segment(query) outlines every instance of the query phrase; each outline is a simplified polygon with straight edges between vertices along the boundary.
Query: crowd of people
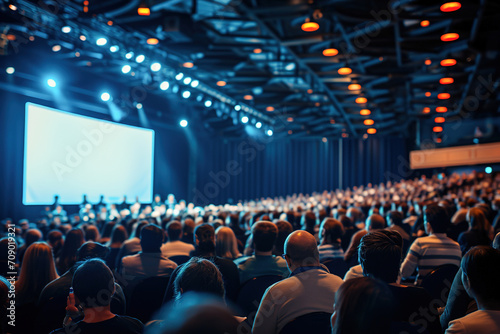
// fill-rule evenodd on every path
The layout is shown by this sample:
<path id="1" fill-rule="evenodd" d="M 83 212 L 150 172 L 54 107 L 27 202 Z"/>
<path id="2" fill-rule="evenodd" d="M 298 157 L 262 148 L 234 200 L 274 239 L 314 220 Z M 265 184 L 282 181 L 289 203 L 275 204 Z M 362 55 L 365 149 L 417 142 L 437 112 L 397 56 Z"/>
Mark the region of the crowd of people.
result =
<path id="1" fill-rule="evenodd" d="M 327 192 L 245 201 L 235 204 L 196 206 L 169 195 L 165 202 L 156 194 L 153 203 L 107 204 L 102 200 L 93 206 L 85 200 L 78 212 L 68 214 L 58 202 L 44 210 L 38 220 L 17 222 L 14 236 L 8 236 L 7 226 L 12 225 L 12 219 L 3 219 L 0 243 L 0 302 L 4 305 L 0 333 L 292 333 L 305 324 L 318 333 L 499 333 L 500 324 L 500 174 L 469 173 L 445 175 L 343 189 Z M 443 266 L 455 268 L 446 292 L 436 297 L 426 284 L 430 275 Z M 12 276 L 7 256 L 9 244 L 16 243 L 16 281 L 3 279 Z M 7 311 L 10 290 L 15 288 L 15 327 L 8 324 Z M 244 305 L 244 290 L 254 286 L 253 305 Z"/>

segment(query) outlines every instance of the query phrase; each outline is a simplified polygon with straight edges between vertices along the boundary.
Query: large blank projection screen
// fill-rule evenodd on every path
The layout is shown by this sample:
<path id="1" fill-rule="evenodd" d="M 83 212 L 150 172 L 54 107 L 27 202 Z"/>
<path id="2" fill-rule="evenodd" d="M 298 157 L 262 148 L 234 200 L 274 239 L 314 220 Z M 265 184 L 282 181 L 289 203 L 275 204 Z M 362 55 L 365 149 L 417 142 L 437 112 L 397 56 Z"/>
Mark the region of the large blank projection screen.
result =
<path id="1" fill-rule="evenodd" d="M 58 195 L 60 204 L 80 204 L 85 193 L 89 202 L 98 202 L 102 194 L 107 203 L 120 203 L 126 195 L 128 201 L 135 201 L 136 196 L 142 202 L 152 202 L 154 143 L 154 131 L 105 121 L 73 114 L 30 103 L 26 103 L 23 204 L 28 205 L 54 204 L 54 197 Z"/>

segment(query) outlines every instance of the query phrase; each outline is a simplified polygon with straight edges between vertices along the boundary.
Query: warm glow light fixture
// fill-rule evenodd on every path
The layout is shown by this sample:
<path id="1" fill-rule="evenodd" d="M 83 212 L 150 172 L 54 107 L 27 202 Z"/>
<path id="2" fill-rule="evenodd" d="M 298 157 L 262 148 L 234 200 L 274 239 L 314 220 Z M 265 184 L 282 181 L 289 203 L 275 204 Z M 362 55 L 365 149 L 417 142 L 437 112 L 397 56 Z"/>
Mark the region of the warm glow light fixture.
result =
<path id="1" fill-rule="evenodd" d="M 301 29 L 306 32 L 313 32 L 318 30 L 319 28 L 319 24 L 315 22 L 312 22 L 308 20 L 306 22 L 302 24 Z"/>
<path id="2" fill-rule="evenodd" d="M 307 92 L 308 94 L 312 94 L 313 92 L 313 90 L 312 89 L 308 89 Z"/>
<path id="3" fill-rule="evenodd" d="M 374 128 L 369 128 L 368 130 L 367 128 L 367 133 L 370 134 L 374 134 L 378 131 Z"/>
<path id="4" fill-rule="evenodd" d="M 430 25 L 430 22 L 428 20 L 424 20 L 420 22 L 421 27 L 426 27 Z"/>
<path id="5" fill-rule="evenodd" d="M 193 62 L 184 62 L 182 66 L 186 68 L 193 68 L 194 66 Z"/>
<path id="6" fill-rule="evenodd" d="M 156 38 L 148 38 L 147 40 L 147 44 L 150 45 L 157 45 L 159 42 L 160 41 Z"/>
<path id="7" fill-rule="evenodd" d="M 222 87 L 226 85 L 226 82 L 221 80 L 222 81 L 217 81 L 217 86 Z"/>
<path id="8" fill-rule="evenodd" d="M 364 109 L 360 110 L 360 115 L 365 116 L 367 116 L 371 114 L 371 111 L 368 109 Z"/>
<path id="9" fill-rule="evenodd" d="M 440 113 L 444 113 L 448 111 L 447 107 L 441 106 L 440 106 L 436 108 L 436 112 Z"/>
<path id="10" fill-rule="evenodd" d="M 246 100 L 252 100 L 253 98 L 253 96 L 251 95 L 247 95 L 243 96 L 243 99 Z"/>
<path id="11" fill-rule="evenodd" d="M 268 106 L 267 108 L 266 106 L 266 111 L 271 112 L 275 110 L 276 109 L 272 106 Z"/>
<path id="12" fill-rule="evenodd" d="M 431 92 L 426 92 L 425 95 L 426 97 L 430 97 L 431 96 Z"/>
<path id="13" fill-rule="evenodd" d="M 294 118 L 292 117 L 288 117 L 287 120 L 287 122 L 293 122 L 294 120 Z"/>
<path id="14" fill-rule="evenodd" d="M 439 83 L 444 85 L 447 84 L 452 84 L 454 81 L 454 79 L 450 77 L 444 77 L 446 78 L 441 78 L 439 81 Z"/>
<path id="15" fill-rule="evenodd" d="M 257 48 L 253 50 L 253 53 L 259 54 L 262 53 L 262 49 L 258 48 Z"/>
<path id="16" fill-rule="evenodd" d="M 433 132 L 442 132 L 443 130 L 444 129 L 440 126 L 436 126 L 434 127 L 433 128 Z"/>
<path id="17" fill-rule="evenodd" d="M 457 64 L 455 63 L 457 63 L 455 59 L 445 59 L 440 62 L 441 66 L 453 66 Z"/>
<path id="18" fill-rule="evenodd" d="M 149 16 L 150 14 L 150 9 L 143 1 L 138 8 L 137 13 L 138 11 L 138 15 L 143 16 Z"/>
<path id="19" fill-rule="evenodd" d="M 323 53 L 323 55 L 328 57 L 335 56 L 339 53 L 337 49 L 333 48 L 327 48 L 329 49 L 324 49 L 322 53 Z"/>
<path id="20" fill-rule="evenodd" d="M 434 119 L 435 123 L 443 123 L 445 122 L 445 118 L 443 117 L 437 117 Z"/>
<path id="21" fill-rule="evenodd" d="M 338 72 L 341 75 L 348 75 L 352 73 L 352 69 L 348 67 L 343 67 L 339 69 Z"/>
<path id="22" fill-rule="evenodd" d="M 448 93 L 442 93 L 438 94 L 438 99 L 443 100 L 448 99 L 450 98 L 450 94 Z"/>
<path id="23" fill-rule="evenodd" d="M 446 33 L 441 36 L 441 40 L 445 42 L 454 41 L 458 39 L 459 38 L 459 34 L 455 33 Z"/>
<path id="24" fill-rule="evenodd" d="M 348 86 L 348 90 L 359 90 L 361 89 L 361 85 L 357 84 L 351 84 Z"/>
<path id="25" fill-rule="evenodd" d="M 425 65 L 431 65 L 432 61 L 430 59 L 426 59 L 428 60 L 425 60 Z"/>
<path id="26" fill-rule="evenodd" d="M 356 98 L 355 102 L 358 104 L 363 104 L 367 102 L 367 99 L 364 97 L 360 97 Z"/>
<path id="27" fill-rule="evenodd" d="M 430 108 L 428 107 L 424 107 L 423 109 L 423 113 L 426 113 L 424 114 L 430 113 Z"/>
<path id="28" fill-rule="evenodd" d="M 374 124 L 374 120 L 370 119 L 365 119 L 363 123 L 365 123 L 363 124 L 369 126 Z"/>
<path id="29" fill-rule="evenodd" d="M 447 3 L 443 3 L 445 4 L 441 5 L 440 10 L 443 12 L 452 12 L 457 10 L 461 8 L 461 3 L 459 2 L 449 2 Z"/>

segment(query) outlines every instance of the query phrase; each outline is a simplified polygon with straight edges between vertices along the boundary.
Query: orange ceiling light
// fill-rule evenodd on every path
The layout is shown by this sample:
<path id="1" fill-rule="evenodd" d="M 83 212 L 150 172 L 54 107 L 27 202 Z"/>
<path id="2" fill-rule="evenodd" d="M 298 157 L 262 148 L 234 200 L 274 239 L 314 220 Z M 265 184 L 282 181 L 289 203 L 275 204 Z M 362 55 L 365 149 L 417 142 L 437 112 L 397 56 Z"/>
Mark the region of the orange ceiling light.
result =
<path id="1" fill-rule="evenodd" d="M 444 85 L 449 84 L 450 84 L 454 83 L 454 79 L 450 77 L 444 77 L 446 78 L 441 78 L 439 81 L 439 83 Z"/>
<path id="2" fill-rule="evenodd" d="M 308 89 L 307 92 L 308 94 L 312 94 L 313 92 L 313 90 L 312 89 Z"/>
<path id="3" fill-rule="evenodd" d="M 329 49 L 324 49 L 322 53 L 324 54 L 322 55 L 329 57 L 335 56 L 340 52 L 337 49 L 333 48 L 327 48 Z"/>
<path id="4" fill-rule="evenodd" d="M 184 62 L 182 66 L 186 68 L 192 68 L 194 67 L 194 63 L 192 62 Z"/>
<path id="5" fill-rule="evenodd" d="M 352 73 L 352 69 L 348 67 L 343 67 L 339 69 L 338 72 L 341 75 L 348 75 Z"/>
<path id="6" fill-rule="evenodd" d="M 217 86 L 222 87 L 226 85 L 227 83 L 224 81 L 221 80 L 216 82 Z"/>
<path id="7" fill-rule="evenodd" d="M 370 119 L 366 119 L 363 121 L 364 125 L 365 125 L 369 126 L 374 124 L 374 120 Z"/>
<path id="8" fill-rule="evenodd" d="M 430 22 L 428 20 L 424 20 L 420 22 L 421 27 L 426 27 L 430 25 Z"/>
<path id="9" fill-rule="evenodd" d="M 147 44 L 150 45 L 157 45 L 159 42 L 160 41 L 156 38 L 148 38 L 147 40 Z"/>
<path id="10" fill-rule="evenodd" d="M 430 97 L 431 96 L 431 92 L 426 92 L 425 95 L 426 97 Z"/>
<path id="11" fill-rule="evenodd" d="M 433 62 L 429 59 L 428 59 L 426 60 L 425 61 L 425 65 L 431 65 L 432 63 Z"/>
<path id="12" fill-rule="evenodd" d="M 143 16 L 149 16 L 150 14 L 150 9 L 144 2 L 137 8 L 138 15 Z"/>
<path id="13" fill-rule="evenodd" d="M 7 37 L 7 40 L 11 41 L 15 41 L 16 39 L 16 35 L 10 34 L 9 34 L 5 37 Z"/>
<path id="14" fill-rule="evenodd" d="M 442 130 L 444 129 L 440 126 L 436 126 L 434 127 L 433 128 L 433 132 L 437 132 L 436 133 L 444 131 Z"/>
<path id="15" fill-rule="evenodd" d="M 455 63 L 457 63 L 455 59 L 445 59 L 440 62 L 441 66 L 453 66 L 457 64 Z"/>
<path id="16" fill-rule="evenodd" d="M 367 128 L 367 133 L 370 134 L 376 134 L 377 130 L 374 128 L 369 128 L 368 130 Z"/>
<path id="17" fill-rule="evenodd" d="M 363 104 L 367 102 L 367 99 L 364 97 L 360 97 L 356 98 L 355 102 L 359 104 Z"/>
<path id="18" fill-rule="evenodd" d="M 271 106 L 267 106 L 269 107 L 266 107 L 266 111 L 271 112 L 275 110 L 275 108 Z"/>
<path id="19" fill-rule="evenodd" d="M 253 50 L 253 53 L 259 54 L 262 53 L 262 49 L 258 48 L 257 48 Z"/>
<path id="20" fill-rule="evenodd" d="M 430 113 L 430 108 L 428 107 L 424 107 L 423 109 L 423 113 L 426 113 L 424 114 Z"/>
<path id="21" fill-rule="evenodd" d="M 457 10 L 461 8 L 461 3 L 459 2 L 449 2 L 447 3 L 443 3 L 445 4 L 441 5 L 440 10 L 443 12 L 452 12 Z"/>
<path id="22" fill-rule="evenodd" d="M 361 85 L 357 84 L 351 84 L 348 86 L 348 90 L 359 90 L 361 89 Z"/>
<path id="23" fill-rule="evenodd" d="M 436 108 L 436 112 L 440 113 L 444 113 L 448 111 L 447 107 L 441 106 L 440 106 Z"/>
<path id="24" fill-rule="evenodd" d="M 293 122 L 294 120 L 294 118 L 292 117 L 288 117 L 287 120 L 287 122 Z"/>
<path id="25" fill-rule="evenodd" d="M 112 26 L 113 25 L 113 21 L 110 20 L 107 22 L 108 26 Z"/>
<path id="26" fill-rule="evenodd" d="M 438 94 L 438 99 L 443 100 L 448 99 L 450 98 L 450 94 L 448 93 L 442 93 Z"/>
<path id="27" fill-rule="evenodd" d="M 302 24 L 301 29 L 305 32 L 313 32 L 318 30 L 319 28 L 319 24 L 315 22 L 312 22 L 308 20 L 306 22 Z"/>
<path id="28" fill-rule="evenodd" d="M 360 110 L 360 115 L 365 116 L 367 116 L 371 114 L 371 111 L 368 109 L 364 109 Z"/>
<path id="29" fill-rule="evenodd" d="M 243 99 L 246 100 L 252 100 L 253 98 L 253 96 L 251 95 L 247 95 L 243 96 Z"/>
<path id="30" fill-rule="evenodd" d="M 458 39 L 459 38 L 459 34 L 457 33 L 446 33 L 441 36 L 441 41 L 446 42 L 454 41 Z"/>
<path id="31" fill-rule="evenodd" d="M 445 118 L 443 117 L 437 117 L 434 119 L 435 123 L 443 123 L 445 122 Z"/>
<path id="32" fill-rule="evenodd" d="M 294 131 L 290 130 L 288 132 L 289 135 L 293 134 L 293 132 Z"/>
<path id="33" fill-rule="evenodd" d="M 330 124 L 335 124 L 335 120 L 334 119 L 330 119 Z"/>

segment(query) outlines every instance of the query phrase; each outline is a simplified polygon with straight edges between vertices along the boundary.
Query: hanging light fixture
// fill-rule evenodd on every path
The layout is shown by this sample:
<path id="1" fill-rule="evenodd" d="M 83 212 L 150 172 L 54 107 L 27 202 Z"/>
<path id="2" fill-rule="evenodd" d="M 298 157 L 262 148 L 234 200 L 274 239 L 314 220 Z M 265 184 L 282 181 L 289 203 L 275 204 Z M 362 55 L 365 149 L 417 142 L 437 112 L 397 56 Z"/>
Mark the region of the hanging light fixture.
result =
<path id="1" fill-rule="evenodd" d="M 146 3 L 147 2 L 143 2 L 145 1 L 141 2 L 139 6 L 137 11 L 139 16 L 149 16 L 150 14 L 150 9 Z"/>
<path id="2" fill-rule="evenodd" d="M 338 72 L 341 75 L 348 75 L 352 73 L 352 69 L 348 67 L 343 67 L 339 69 Z"/>
<path id="3" fill-rule="evenodd" d="M 442 132 L 443 130 L 444 129 L 440 126 L 436 126 L 434 127 L 433 128 L 433 132 Z"/>
<path id="4" fill-rule="evenodd" d="M 435 123 L 443 123 L 445 122 L 445 118 L 443 117 L 437 117 L 434 119 Z"/>
<path id="5" fill-rule="evenodd" d="M 360 110 L 360 115 L 365 116 L 367 116 L 371 114 L 371 111 L 368 109 L 364 109 Z"/>
<path id="6" fill-rule="evenodd" d="M 428 107 L 424 107 L 423 109 L 423 113 L 426 113 L 424 114 L 430 113 L 430 108 Z"/>
<path id="7" fill-rule="evenodd" d="M 444 77 L 446 78 L 442 78 L 439 80 L 440 84 L 446 85 L 444 84 L 450 84 L 454 83 L 454 79 L 450 77 Z"/>
<path id="8" fill-rule="evenodd" d="M 448 111 L 447 107 L 441 106 L 440 106 L 436 108 L 436 112 L 440 113 L 444 113 Z"/>
<path id="9" fill-rule="evenodd" d="M 301 29 L 305 32 L 313 32 L 318 30 L 319 28 L 319 24 L 310 20 L 308 17 L 305 22 L 301 25 Z"/>
<path id="10" fill-rule="evenodd" d="M 324 56 L 330 57 L 335 56 L 339 53 L 337 49 L 333 48 L 327 48 L 329 49 L 324 49 L 322 53 L 323 53 Z"/>
<path id="11" fill-rule="evenodd" d="M 369 128 L 368 130 L 367 128 L 367 133 L 370 134 L 374 134 L 378 131 L 374 128 Z"/>
<path id="12" fill-rule="evenodd" d="M 458 39 L 459 38 L 459 34 L 457 33 L 446 33 L 441 36 L 441 41 L 445 42 L 454 41 Z"/>
<path id="13" fill-rule="evenodd" d="M 442 93 L 438 94 L 438 99 L 443 100 L 448 99 L 450 98 L 450 94 L 448 93 Z"/>
<path id="14" fill-rule="evenodd" d="M 440 62 L 441 66 L 453 66 L 457 64 L 455 63 L 457 63 L 455 59 L 445 59 Z"/>
<path id="15" fill-rule="evenodd" d="M 365 119 L 363 123 L 365 123 L 363 124 L 369 126 L 374 124 L 374 120 L 370 119 Z"/>
<path id="16" fill-rule="evenodd" d="M 348 90 L 361 90 L 361 85 L 357 84 L 351 84 L 348 86 Z"/>
<path id="17" fill-rule="evenodd" d="M 364 97 L 360 97 L 356 98 L 355 102 L 358 104 L 363 104 L 367 102 L 367 99 Z"/>
<path id="18" fill-rule="evenodd" d="M 440 10 L 443 12 L 452 12 L 457 10 L 461 8 L 461 3 L 459 2 L 449 2 L 447 3 L 443 3 L 445 4 L 441 5 Z"/>

